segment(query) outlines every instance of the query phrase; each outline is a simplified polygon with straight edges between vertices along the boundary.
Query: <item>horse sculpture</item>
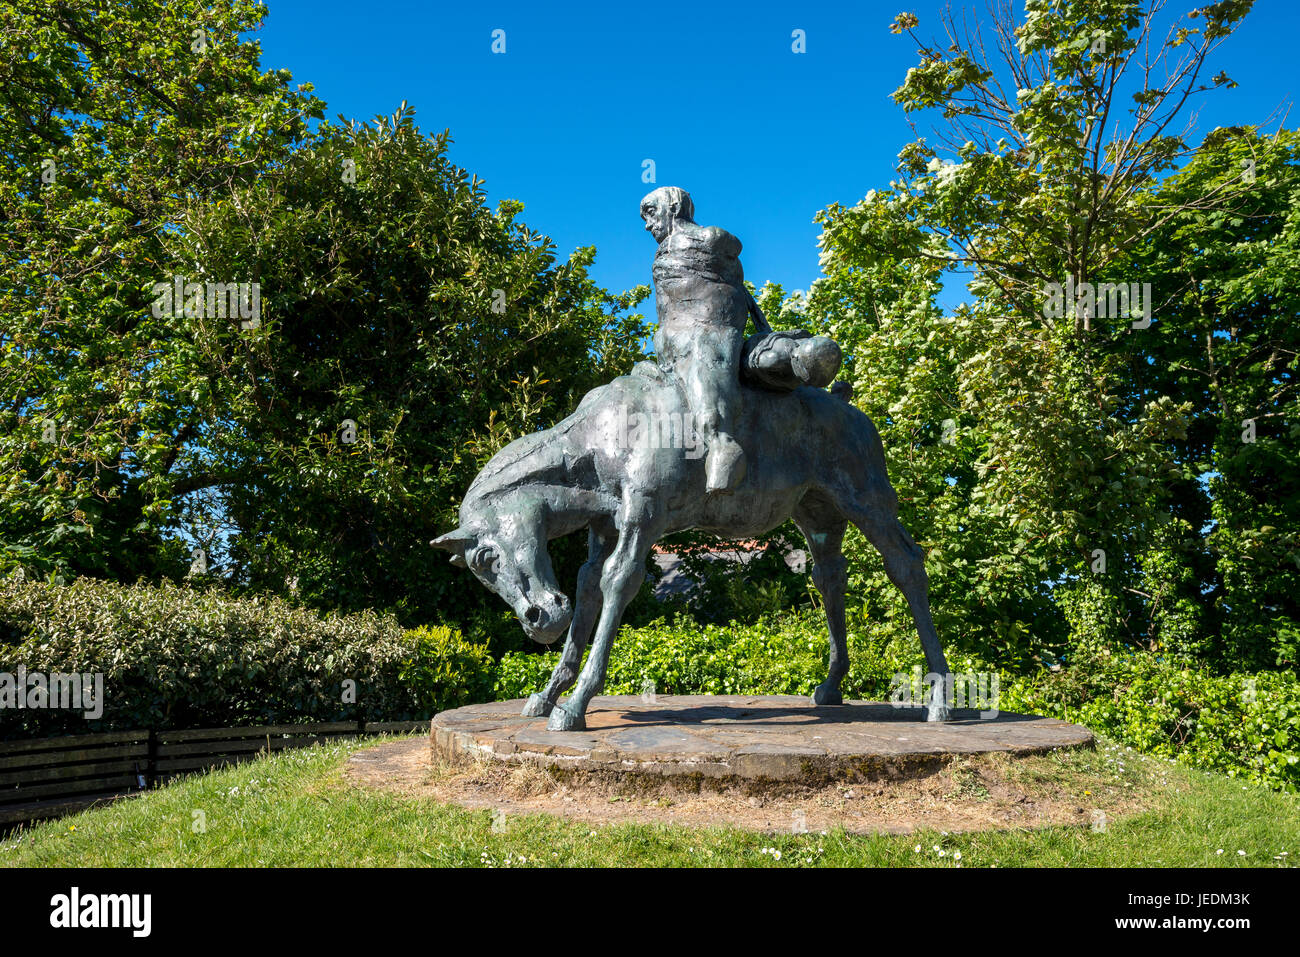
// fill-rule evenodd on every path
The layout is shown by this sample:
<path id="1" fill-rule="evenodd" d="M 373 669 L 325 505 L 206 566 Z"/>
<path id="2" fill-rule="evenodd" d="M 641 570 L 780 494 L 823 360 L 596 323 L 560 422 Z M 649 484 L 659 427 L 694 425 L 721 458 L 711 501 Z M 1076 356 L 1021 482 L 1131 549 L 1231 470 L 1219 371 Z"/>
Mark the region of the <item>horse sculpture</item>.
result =
<path id="1" fill-rule="evenodd" d="M 553 428 L 520 438 L 495 455 L 471 485 L 460 508 L 460 526 L 432 542 L 512 606 L 528 636 L 549 646 L 568 630 L 562 656 L 545 688 L 529 697 L 522 714 L 547 717 L 550 731 L 583 730 L 588 703 L 603 687 L 610 651 L 625 609 L 640 587 L 651 548 L 665 534 L 696 527 L 729 539 L 749 539 L 793 519 L 808 542 L 814 583 L 824 600 L 830 641 L 828 676 L 811 695 L 814 705 L 842 704 L 840 682 L 848 670 L 845 617 L 846 563 L 840 547 L 849 521 L 856 525 L 881 554 L 888 576 L 908 601 L 931 674 L 947 678 L 948 666 L 932 622 L 922 552 L 897 519 L 897 497 L 888 479 L 882 443 L 871 420 L 839 394 L 807 386 L 781 393 L 746 387 L 734 434 L 749 464 L 744 480 L 731 495 L 706 495 L 705 463 L 689 438 L 690 413 L 679 385 L 654 364 L 642 362 L 632 372 L 588 393 L 574 413 Z M 572 604 L 558 586 L 547 550 L 548 540 L 588 528 L 590 556 L 580 570 Z M 642 421 L 682 424 L 681 442 L 648 441 L 628 436 L 627 424 L 635 414 Z M 949 713 L 941 693 L 929 697 L 926 720 L 946 720 Z M 577 670 L 594 627 L 595 638 L 580 676 Z"/>

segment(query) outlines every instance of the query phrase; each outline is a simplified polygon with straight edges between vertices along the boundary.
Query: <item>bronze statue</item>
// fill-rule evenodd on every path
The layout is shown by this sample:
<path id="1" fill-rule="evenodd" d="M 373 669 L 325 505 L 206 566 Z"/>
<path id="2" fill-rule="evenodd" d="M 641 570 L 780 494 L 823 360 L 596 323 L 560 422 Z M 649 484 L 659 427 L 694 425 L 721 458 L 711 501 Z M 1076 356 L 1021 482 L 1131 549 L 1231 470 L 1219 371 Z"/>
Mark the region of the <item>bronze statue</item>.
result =
<path id="1" fill-rule="evenodd" d="M 730 494 L 743 478 L 746 466 L 745 452 L 733 437 L 734 420 L 741 404 L 740 363 L 746 323 L 752 315 L 761 334 L 772 332 L 744 282 L 739 257 L 741 242 L 719 227 L 701 227 L 693 222 L 693 204 L 687 192 L 673 186 L 655 190 L 641 201 L 641 215 L 658 246 L 652 269 L 656 294 L 658 325 L 654 341 L 658 366 L 680 383 L 700 436 L 706 446 L 706 494 Z"/>
<path id="2" fill-rule="evenodd" d="M 652 544 L 672 532 L 696 527 L 730 539 L 752 538 L 793 519 L 809 543 L 813 580 L 825 602 L 830 642 L 829 674 L 811 696 L 816 705 L 841 704 L 840 682 L 848 670 L 845 617 L 846 563 L 840 546 L 849 521 L 856 525 L 881 553 L 889 579 L 904 593 L 916 624 L 930 672 L 945 677 L 949 670 L 930 615 L 922 553 L 897 519 L 897 496 L 889 483 L 881 440 L 869 418 L 850 404 L 847 383 L 825 391 L 840 366 L 840 350 L 831 340 L 801 332 L 773 332 L 743 284 L 739 241 L 722 229 L 695 225 L 690 197 L 678 188 L 656 189 L 642 201 L 641 213 L 659 246 L 654 267 L 658 304 L 657 363 L 639 362 L 632 372 L 588 393 L 573 414 L 549 430 L 522 437 L 501 450 L 474 480 L 460 507 L 460 527 L 433 541 L 513 607 L 527 635 L 548 646 L 567 633 L 561 660 L 544 689 L 528 698 L 524 715 L 549 715 L 549 730 L 581 730 L 587 705 L 603 686 L 608 656 L 625 608 L 638 591 Z M 573 603 L 559 589 L 547 551 L 548 540 L 586 528 L 590 555 L 580 571 Z M 630 412 L 644 422 L 674 423 L 673 442 L 625 434 Z M 937 694 L 929 701 L 928 720 L 946 720 L 947 703 Z M 594 628 L 594 643 L 580 677 L 577 669 Z M 759 332 L 745 341 L 744 329 L 751 316 Z M 703 459 L 694 452 L 696 436 L 708 449 Z M 570 698 L 558 700 L 577 681 Z"/>

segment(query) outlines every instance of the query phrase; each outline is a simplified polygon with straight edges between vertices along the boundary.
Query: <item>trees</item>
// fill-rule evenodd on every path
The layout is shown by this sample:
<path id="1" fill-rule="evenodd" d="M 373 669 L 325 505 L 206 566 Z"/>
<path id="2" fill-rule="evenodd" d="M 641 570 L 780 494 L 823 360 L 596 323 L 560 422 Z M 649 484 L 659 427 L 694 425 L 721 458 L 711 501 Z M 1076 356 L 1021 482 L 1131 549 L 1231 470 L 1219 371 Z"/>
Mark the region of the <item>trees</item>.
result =
<path id="1" fill-rule="evenodd" d="M 152 315 L 152 284 L 185 270 L 168 256 L 167 236 L 176 229 L 178 209 L 220 186 L 247 182 L 288 155 L 322 105 L 306 87 L 291 91 L 287 71 L 260 71 L 255 43 L 238 43 L 238 35 L 256 27 L 265 9 L 242 0 L 209 7 L 195 2 L 115 4 L 19 2 L 0 11 L 6 41 L 0 53 L 0 276 L 0 475 L 0 563 L 132 579 L 180 568 L 187 549 L 164 541 L 164 531 L 174 523 L 187 450 L 203 427 L 193 411 L 213 382 L 199 363 L 201 344 L 187 319 Z"/>
<path id="2" fill-rule="evenodd" d="M 461 588 L 425 545 L 454 518 L 452 508 L 479 463 L 504 441 L 560 416 L 592 385 L 627 367 L 640 355 L 641 319 L 630 311 L 648 291 L 608 295 L 586 276 L 595 251 L 585 248 L 560 262 L 549 240 L 520 223 L 517 201 L 488 209 L 481 183 L 446 157 L 449 135 L 421 136 L 407 107 L 373 125 L 319 123 L 324 105 L 283 71 L 261 71 L 253 32 L 267 11 L 249 1 L 103 4 L 24 1 L 5 9 L 0 110 L 0 473 L 0 567 L 123 579 L 177 577 L 204 568 L 237 587 L 292 593 L 326 606 L 393 606 L 410 619 L 465 616 L 485 599 Z M 229 282 L 257 292 L 256 315 L 231 315 L 238 303 L 220 294 Z M 184 301 L 161 303 L 159 293 L 180 278 Z"/>
<path id="3" fill-rule="evenodd" d="M 851 207 L 833 205 L 821 214 L 824 277 L 808 296 L 808 315 L 846 343 L 862 406 L 882 425 L 899 488 L 918 488 L 925 509 L 903 502 L 904 517 L 930 552 L 936 608 L 952 601 L 948 636 L 1015 661 L 1034 655 L 1053 661 L 1072 629 L 1075 655 L 1129 641 L 1191 655 L 1216 645 L 1223 662 L 1268 639 L 1260 630 L 1222 644 L 1207 639 L 1231 603 L 1212 598 L 1217 576 L 1257 578 L 1236 561 L 1218 567 L 1200 536 L 1211 513 L 1244 517 L 1266 499 L 1267 471 L 1287 463 L 1278 444 L 1241 449 L 1238 408 L 1255 411 L 1279 435 L 1295 425 L 1291 388 L 1295 343 L 1284 331 L 1295 305 L 1279 288 L 1295 269 L 1288 220 L 1292 160 L 1251 131 L 1219 131 L 1198 146 L 1176 125 L 1189 99 L 1233 82 L 1222 73 L 1206 78 L 1213 52 L 1251 7 L 1249 2 L 1212 4 L 1177 22 L 1163 44 L 1152 40 L 1163 6 L 1093 0 L 1029 0 L 1019 26 L 1004 3 L 981 34 L 951 15 L 944 18 L 945 41 L 921 41 L 915 16 L 901 15 L 894 28 L 917 39 L 921 60 L 894 95 L 907 111 L 937 110 L 944 122 L 933 147 L 922 136 L 899 152 L 900 179 Z M 1295 525 L 1287 503 L 1267 534 L 1250 522 L 1253 555 L 1271 563 L 1269 595 L 1278 595 L 1295 545 L 1280 529 Z M 1228 408 L 1209 399 L 1218 337 L 1237 361 L 1230 388 L 1248 391 Z M 942 277 L 966 271 L 973 300 L 944 316 L 934 302 Z M 1092 297 L 1104 282 L 1137 286 L 1137 301 Z M 1062 289 L 1089 291 L 1061 313 L 1047 306 Z M 1271 158 L 1265 178 L 1238 162 L 1268 148 Z M 1244 540 L 1219 531 L 1220 561 Z M 1266 246 L 1278 250 L 1257 271 L 1246 267 Z M 1218 435 L 1214 463 L 1205 457 L 1207 437 Z M 1209 314 L 1192 323 L 1189 311 L 1209 305 Z M 1205 284 L 1222 265 L 1224 281 Z M 1208 495 L 1202 483 L 1217 468 Z"/>
<path id="4" fill-rule="evenodd" d="M 480 182 L 448 160 L 449 135 L 423 137 L 406 107 L 369 125 L 322 122 L 324 105 L 283 71 L 262 71 L 252 33 L 266 11 L 255 3 L 17 1 L 0 12 L 0 562 L 47 574 L 161 578 L 187 574 L 197 545 L 207 566 L 234 587 L 296 594 L 324 606 L 393 606 L 410 619 L 463 618 L 485 600 L 424 550 L 480 464 L 505 441 L 561 417 L 587 389 L 629 367 L 646 332 L 635 309 L 647 290 L 611 296 L 589 280 L 590 249 L 562 259 L 510 201 L 489 210 Z M 845 375 L 885 436 L 904 521 L 929 551 L 936 618 L 952 644 L 1015 664 L 1129 642 L 1247 667 L 1295 664 L 1299 631 L 1296 454 L 1297 137 L 1241 125 L 1195 140 L 1181 124 L 1188 102 L 1233 81 L 1212 67 L 1213 54 L 1252 5 L 1230 0 L 1196 10 L 1159 41 L 1162 8 L 1118 0 L 1029 0 L 1019 23 L 1003 3 L 982 33 L 949 16 L 942 41 L 925 41 L 910 14 L 895 23 L 919 45 L 919 60 L 894 95 L 905 111 L 940 114 L 941 129 L 902 148 L 897 182 L 821 214 L 824 277 L 798 300 L 769 285 L 759 296 L 774 322 L 829 333 L 846 347 Z M 157 291 L 176 282 L 257 284 L 257 316 L 210 310 L 220 295 L 155 311 Z M 908 619 L 861 539 L 850 539 L 870 613 Z M 1138 302 L 1062 301 L 1060 290 L 1136 286 Z M 967 277 L 971 302 L 945 313 L 935 302 L 945 279 Z"/>
<path id="5" fill-rule="evenodd" d="M 238 395 L 231 422 L 208 445 L 209 456 L 236 463 L 238 479 L 220 482 L 226 517 L 240 530 L 228 550 L 235 582 L 274 591 L 293 579 L 299 592 L 331 607 L 384 606 L 461 619 L 484 601 L 428 550 L 427 541 L 457 522 L 453 508 L 486 458 L 508 440 L 561 419 L 591 387 L 631 367 L 644 331 L 639 317 L 624 314 L 646 294 L 644 288 L 614 297 L 597 288 L 586 275 L 595 250 L 583 249 L 558 264 L 550 242 L 518 221 L 519 202 L 488 210 L 481 182 L 446 159 L 449 136 L 423 137 L 406 109 L 371 126 L 327 124 L 285 164 L 251 186 L 192 211 L 178 240 L 177 258 L 200 263 L 214 276 L 247 268 L 263 282 L 264 327 L 227 378 Z M 224 333 L 237 354 L 245 335 L 228 327 Z"/>
<path id="6" fill-rule="evenodd" d="M 1300 422 L 1296 376 L 1300 342 L 1296 319 L 1300 312 L 1300 132 L 1284 130 L 1271 138 L 1250 127 L 1214 131 L 1183 170 L 1163 183 L 1156 200 L 1175 209 L 1189 197 L 1224 190 L 1224 183 L 1238 184 L 1231 203 L 1208 215 L 1178 214 L 1132 254 L 1127 268 L 1153 277 L 1162 317 L 1132 356 L 1133 394 L 1176 394 L 1192 405 L 1186 437 L 1172 448 L 1181 476 L 1171 498 L 1172 518 L 1189 531 L 1173 555 L 1194 574 L 1181 600 L 1201 606 L 1203 650 L 1218 660 L 1249 668 L 1296 665 L 1300 577 L 1300 490 L 1297 486 L 1297 438 Z"/>

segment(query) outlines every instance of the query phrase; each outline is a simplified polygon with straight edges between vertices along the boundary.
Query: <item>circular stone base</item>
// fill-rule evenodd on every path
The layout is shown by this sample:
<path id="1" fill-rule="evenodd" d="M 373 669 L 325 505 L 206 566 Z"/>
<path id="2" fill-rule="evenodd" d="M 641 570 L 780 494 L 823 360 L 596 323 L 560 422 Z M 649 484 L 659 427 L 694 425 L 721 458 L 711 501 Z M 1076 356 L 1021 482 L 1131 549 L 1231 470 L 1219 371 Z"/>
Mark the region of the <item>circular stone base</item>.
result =
<path id="1" fill-rule="evenodd" d="M 651 702 L 639 696 L 597 696 L 586 712 L 586 731 L 548 732 L 545 718 L 521 717 L 524 699 L 472 705 L 440 713 L 431 720 L 431 747 L 434 755 L 449 760 L 472 757 L 519 763 L 534 762 L 561 770 L 789 782 L 859 781 L 931 773 L 949 756 L 999 752 L 1022 755 L 1093 744 L 1093 735 L 1085 728 L 1056 719 L 1002 712 L 981 720 L 979 711 L 955 710 L 953 720 L 941 723 L 924 722 L 925 709 L 874 702 L 851 702 L 838 706 L 814 706 L 806 696 L 658 696 Z"/>

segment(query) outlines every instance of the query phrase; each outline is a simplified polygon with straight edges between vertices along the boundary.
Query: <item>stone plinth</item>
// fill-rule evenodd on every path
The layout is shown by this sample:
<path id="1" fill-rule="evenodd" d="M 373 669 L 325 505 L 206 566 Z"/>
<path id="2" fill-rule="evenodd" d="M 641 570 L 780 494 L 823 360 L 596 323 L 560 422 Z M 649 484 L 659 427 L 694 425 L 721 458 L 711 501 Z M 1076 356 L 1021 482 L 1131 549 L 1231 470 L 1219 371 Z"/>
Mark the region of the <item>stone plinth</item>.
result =
<path id="1" fill-rule="evenodd" d="M 1005 712 L 983 720 L 978 711 L 955 710 L 953 721 L 925 723 L 923 709 L 873 702 L 851 702 L 838 706 L 815 706 L 804 696 L 659 696 L 650 703 L 638 696 L 601 696 L 594 698 L 586 714 L 587 730 L 575 732 L 548 732 L 545 718 L 522 718 L 523 699 L 468 706 L 438 714 L 431 723 L 431 745 L 434 755 L 448 760 L 479 756 L 506 762 L 537 762 L 554 768 L 578 771 L 818 784 L 830 781 L 871 780 L 937 771 L 947 757 L 994 752 L 1024 755 L 1093 744 L 1088 729 L 1056 719 Z"/>

